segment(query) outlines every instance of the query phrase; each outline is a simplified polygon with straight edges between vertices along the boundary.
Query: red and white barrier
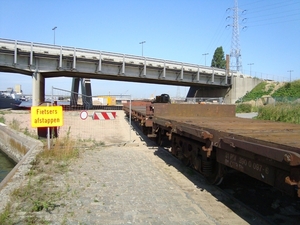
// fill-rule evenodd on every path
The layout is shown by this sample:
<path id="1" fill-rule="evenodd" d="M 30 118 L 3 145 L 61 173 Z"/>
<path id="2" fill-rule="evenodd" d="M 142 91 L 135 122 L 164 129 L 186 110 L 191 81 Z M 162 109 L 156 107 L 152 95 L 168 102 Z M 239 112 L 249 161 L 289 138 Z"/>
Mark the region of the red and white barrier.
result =
<path id="1" fill-rule="evenodd" d="M 116 117 L 116 112 L 94 112 L 93 116 L 92 117 L 93 120 L 114 120 Z"/>

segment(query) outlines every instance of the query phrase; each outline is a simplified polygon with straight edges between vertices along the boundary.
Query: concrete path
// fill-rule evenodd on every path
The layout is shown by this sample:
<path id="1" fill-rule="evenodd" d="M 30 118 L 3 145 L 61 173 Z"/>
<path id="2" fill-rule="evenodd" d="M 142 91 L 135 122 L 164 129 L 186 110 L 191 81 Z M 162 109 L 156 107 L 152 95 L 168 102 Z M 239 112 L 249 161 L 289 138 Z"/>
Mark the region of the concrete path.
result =
<path id="1" fill-rule="evenodd" d="M 250 119 L 255 117 L 259 114 L 256 112 L 253 112 L 249 113 L 238 113 L 237 112 L 236 117 L 245 118 L 249 118 Z"/>
<path id="2" fill-rule="evenodd" d="M 65 175 L 56 177 L 56 183 L 69 188 L 68 197 L 63 199 L 59 204 L 64 206 L 56 209 L 50 214 L 42 211 L 40 216 L 54 224 L 104 224 L 108 225 L 129 224 L 226 224 L 250 224 L 243 218 L 246 214 L 251 223 L 255 220 L 236 203 L 232 204 L 226 197 L 221 195 L 214 187 L 207 185 L 204 179 L 190 169 L 184 166 L 164 149 L 155 147 L 148 147 L 140 144 L 136 146 L 111 147 L 102 149 L 86 150 L 82 155 L 71 167 Z M 225 205 L 230 204 L 230 208 Z"/>

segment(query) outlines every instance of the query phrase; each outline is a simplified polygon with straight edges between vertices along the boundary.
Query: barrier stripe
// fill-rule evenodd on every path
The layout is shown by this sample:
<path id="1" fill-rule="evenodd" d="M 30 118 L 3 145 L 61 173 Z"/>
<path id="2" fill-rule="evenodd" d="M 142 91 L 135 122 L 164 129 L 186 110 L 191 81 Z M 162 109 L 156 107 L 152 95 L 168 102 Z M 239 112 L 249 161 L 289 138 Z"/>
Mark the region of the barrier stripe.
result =
<path id="1" fill-rule="evenodd" d="M 116 112 L 94 112 L 93 117 L 92 116 L 93 120 L 112 120 L 116 118 Z"/>

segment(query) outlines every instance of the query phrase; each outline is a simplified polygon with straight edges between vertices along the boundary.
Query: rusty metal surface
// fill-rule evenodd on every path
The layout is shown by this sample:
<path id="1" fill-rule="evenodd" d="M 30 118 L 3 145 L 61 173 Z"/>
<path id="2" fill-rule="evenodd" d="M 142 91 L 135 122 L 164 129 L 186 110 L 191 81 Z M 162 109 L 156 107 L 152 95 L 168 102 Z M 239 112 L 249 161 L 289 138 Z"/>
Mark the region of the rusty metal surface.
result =
<path id="1" fill-rule="evenodd" d="M 280 146 L 278 147 L 285 146 L 292 147 L 288 150 L 292 150 L 300 154 L 300 125 L 294 124 L 266 121 L 251 119 L 247 119 L 234 117 L 230 118 L 214 117 L 182 117 L 163 116 L 159 117 L 155 117 L 155 122 L 160 120 L 160 123 L 164 123 L 168 121 L 174 124 L 182 126 L 189 127 L 192 129 L 214 130 L 217 132 L 221 132 L 226 134 L 226 137 L 239 139 L 252 142 L 256 140 L 258 144 L 269 142 L 273 147 Z"/>
<path id="2" fill-rule="evenodd" d="M 173 117 L 171 116 L 182 117 L 235 117 L 235 105 L 225 105 L 217 104 L 219 105 L 209 104 L 162 104 L 156 103 L 158 104 L 153 104 L 154 108 L 154 115 L 158 117 L 167 115 Z"/>
<path id="3" fill-rule="evenodd" d="M 273 148 L 278 148 L 294 152 L 300 154 L 300 125 L 295 124 L 249 119 L 235 117 L 235 105 L 211 105 L 189 104 L 153 104 L 154 108 L 154 115 L 153 120 L 160 125 L 171 124 L 179 129 L 183 130 L 197 136 L 201 134 L 203 130 L 213 131 L 218 134 L 218 138 L 224 138 L 240 140 L 246 142 L 250 142 L 259 145 L 269 146 Z M 142 115 L 146 115 L 146 104 L 143 106 L 132 106 L 132 110 L 141 113 Z"/>
<path id="4" fill-rule="evenodd" d="M 256 161 L 242 156 L 230 153 L 226 151 L 219 151 L 218 153 L 218 157 L 219 161 L 223 163 L 225 165 L 235 169 L 236 170 L 240 171 L 268 184 L 273 186 L 276 174 L 276 169 L 273 167 Z"/>

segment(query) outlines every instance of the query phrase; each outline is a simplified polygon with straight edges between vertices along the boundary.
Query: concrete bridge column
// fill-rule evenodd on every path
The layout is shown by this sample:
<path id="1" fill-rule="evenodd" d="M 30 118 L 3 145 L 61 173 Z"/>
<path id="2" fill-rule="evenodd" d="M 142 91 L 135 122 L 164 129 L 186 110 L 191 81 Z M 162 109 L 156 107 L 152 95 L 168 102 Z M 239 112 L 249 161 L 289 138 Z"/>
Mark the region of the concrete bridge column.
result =
<path id="1" fill-rule="evenodd" d="M 91 83 L 90 79 L 82 78 L 81 79 L 82 96 L 83 95 L 82 97 L 83 103 L 85 109 L 92 109 L 93 106 L 92 97 Z"/>
<path id="2" fill-rule="evenodd" d="M 37 106 L 44 102 L 45 98 L 45 79 L 42 75 L 42 74 L 38 72 L 34 72 L 32 76 L 32 106 Z"/>
<path id="3" fill-rule="evenodd" d="M 80 83 L 81 83 L 82 101 L 83 105 L 85 109 L 90 109 L 93 107 L 92 100 L 92 96 L 91 83 L 90 79 L 82 78 L 73 78 L 72 81 L 72 86 L 71 101 L 71 105 L 75 105 L 75 107 L 78 103 L 79 84 Z"/>
<path id="4" fill-rule="evenodd" d="M 80 78 L 73 78 L 72 81 L 71 93 L 71 97 L 70 102 L 72 106 L 76 106 L 78 103 L 78 98 L 79 88 L 79 84 Z"/>

